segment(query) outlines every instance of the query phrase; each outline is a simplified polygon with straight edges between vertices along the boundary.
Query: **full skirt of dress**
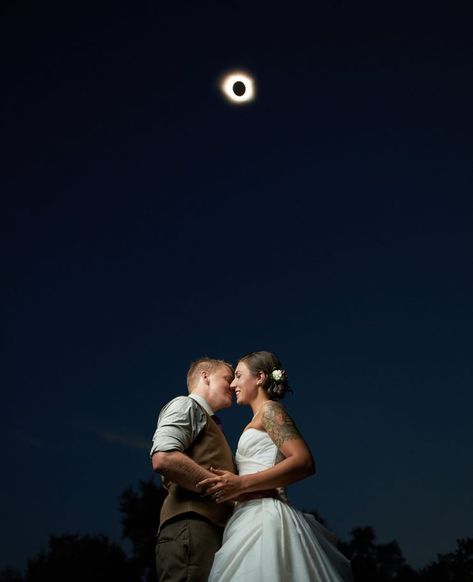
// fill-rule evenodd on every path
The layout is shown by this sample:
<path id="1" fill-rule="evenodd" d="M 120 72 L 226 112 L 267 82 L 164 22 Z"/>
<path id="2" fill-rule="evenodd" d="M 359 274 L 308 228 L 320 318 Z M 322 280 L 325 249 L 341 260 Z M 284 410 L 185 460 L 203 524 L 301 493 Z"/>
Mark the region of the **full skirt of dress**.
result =
<path id="1" fill-rule="evenodd" d="M 277 499 L 263 498 L 237 504 L 233 515 L 225 528 L 222 547 L 216 554 L 208 582 L 347 582 L 352 580 L 350 563 L 336 548 L 332 534 L 321 525 L 312 515 L 303 513 L 286 503 Z"/>

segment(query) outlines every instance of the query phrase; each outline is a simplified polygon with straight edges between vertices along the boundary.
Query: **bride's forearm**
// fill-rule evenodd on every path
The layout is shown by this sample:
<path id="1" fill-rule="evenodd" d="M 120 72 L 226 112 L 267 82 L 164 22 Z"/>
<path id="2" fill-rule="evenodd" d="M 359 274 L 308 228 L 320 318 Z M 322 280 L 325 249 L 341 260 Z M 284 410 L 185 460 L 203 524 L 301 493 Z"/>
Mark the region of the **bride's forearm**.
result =
<path id="1" fill-rule="evenodd" d="M 310 456 L 306 459 L 294 459 L 290 457 L 285 459 L 276 465 L 263 471 L 255 473 L 243 475 L 241 476 L 243 493 L 249 493 L 269 489 L 274 489 L 280 487 L 284 487 L 303 479 L 315 473 L 315 465 L 313 460 Z"/>
<path id="2" fill-rule="evenodd" d="M 215 476 L 200 481 L 196 486 L 207 496 L 213 496 L 218 503 L 230 500 L 246 500 L 258 493 L 257 497 L 274 497 L 277 489 L 288 485 L 311 475 L 315 472 L 314 463 L 311 455 L 306 446 L 301 442 L 292 446 L 292 454 L 288 454 L 285 459 L 274 466 L 260 472 L 250 474 L 238 475 L 216 469 L 211 469 Z"/>

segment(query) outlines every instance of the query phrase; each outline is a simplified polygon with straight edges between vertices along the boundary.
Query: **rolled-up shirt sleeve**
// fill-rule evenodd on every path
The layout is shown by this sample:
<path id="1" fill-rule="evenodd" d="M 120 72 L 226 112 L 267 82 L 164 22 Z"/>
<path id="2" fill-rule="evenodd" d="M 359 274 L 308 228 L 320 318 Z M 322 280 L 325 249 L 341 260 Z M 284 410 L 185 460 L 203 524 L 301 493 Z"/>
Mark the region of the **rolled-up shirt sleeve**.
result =
<path id="1" fill-rule="evenodd" d="M 177 451 L 184 452 L 193 442 L 206 424 L 206 417 L 205 413 L 193 399 L 185 396 L 181 396 L 172 400 L 162 409 L 158 419 L 156 431 L 153 436 L 150 456 L 157 452 L 164 452 Z"/>

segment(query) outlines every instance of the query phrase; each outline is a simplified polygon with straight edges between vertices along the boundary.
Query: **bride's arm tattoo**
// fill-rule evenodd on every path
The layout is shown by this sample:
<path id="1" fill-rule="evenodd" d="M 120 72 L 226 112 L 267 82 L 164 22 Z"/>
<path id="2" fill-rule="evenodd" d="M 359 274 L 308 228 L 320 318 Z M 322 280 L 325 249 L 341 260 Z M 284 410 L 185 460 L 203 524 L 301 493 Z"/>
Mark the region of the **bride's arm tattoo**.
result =
<path id="1" fill-rule="evenodd" d="M 262 417 L 262 424 L 270 437 L 279 449 L 289 440 L 302 438 L 292 419 L 282 406 L 278 402 L 270 402 L 264 406 Z"/>

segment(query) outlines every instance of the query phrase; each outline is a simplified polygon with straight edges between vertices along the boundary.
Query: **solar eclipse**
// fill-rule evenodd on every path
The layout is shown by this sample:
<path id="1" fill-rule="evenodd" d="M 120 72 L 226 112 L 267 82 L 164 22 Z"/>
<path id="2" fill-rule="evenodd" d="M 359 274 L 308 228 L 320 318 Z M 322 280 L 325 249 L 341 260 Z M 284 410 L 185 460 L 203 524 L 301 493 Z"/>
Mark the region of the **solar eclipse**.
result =
<path id="1" fill-rule="evenodd" d="M 239 71 L 235 71 L 225 74 L 221 79 L 219 85 L 221 90 L 228 101 L 237 104 L 243 104 L 254 100 L 255 96 L 255 80 L 247 73 Z"/>

